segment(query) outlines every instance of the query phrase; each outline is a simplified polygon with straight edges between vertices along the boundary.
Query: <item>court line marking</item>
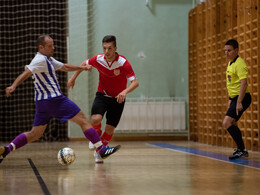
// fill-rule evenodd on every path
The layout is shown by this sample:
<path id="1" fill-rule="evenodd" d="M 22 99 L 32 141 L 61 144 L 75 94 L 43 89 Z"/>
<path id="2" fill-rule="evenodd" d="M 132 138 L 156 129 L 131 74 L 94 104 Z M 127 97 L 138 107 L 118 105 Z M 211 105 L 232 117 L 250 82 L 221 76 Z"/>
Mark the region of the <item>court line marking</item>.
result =
<path id="1" fill-rule="evenodd" d="M 36 167 L 33 162 L 29 157 L 28 160 L 32 168 L 39 183 L 44 193 L 44 195 L 51 195 L 45 183 L 39 173 Z"/>
<path id="2" fill-rule="evenodd" d="M 207 151 L 197 149 L 193 148 L 184 147 L 171 144 L 167 143 L 146 143 L 154 147 L 158 147 L 167 149 L 179 152 L 186 153 L 197 156 L 205 157 L 206 158 L 220 161 L 224 162 L 238 165 L 252 168 L 260 170 L 260 161 L 253 160 L 244 158 L 240 158 L 235 160 L 229 160 L 229 155 Z"/>

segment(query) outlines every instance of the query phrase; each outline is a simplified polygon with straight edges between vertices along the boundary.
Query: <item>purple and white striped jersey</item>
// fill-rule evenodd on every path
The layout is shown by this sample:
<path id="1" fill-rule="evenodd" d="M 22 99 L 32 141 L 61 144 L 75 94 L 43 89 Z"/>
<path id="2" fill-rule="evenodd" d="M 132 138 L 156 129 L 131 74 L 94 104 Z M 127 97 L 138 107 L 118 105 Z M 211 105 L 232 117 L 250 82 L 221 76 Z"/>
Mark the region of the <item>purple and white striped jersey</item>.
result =
<path id="1" fill-rule="evenodd" d="M 49 57 L 45 56 L 38 52 L 32 60 L 30 64 L 26 66 L 33 74 L 34 83 L 35 95 L 35 101 L 43 100 L 44 99 L 48 99 L 62 95 L 61 94 L 61 92 L 57 77 L 55 71 L 59 69 L 64 65 L 63 63 L 56 60 L 52 57 L 48 58 Z"/>

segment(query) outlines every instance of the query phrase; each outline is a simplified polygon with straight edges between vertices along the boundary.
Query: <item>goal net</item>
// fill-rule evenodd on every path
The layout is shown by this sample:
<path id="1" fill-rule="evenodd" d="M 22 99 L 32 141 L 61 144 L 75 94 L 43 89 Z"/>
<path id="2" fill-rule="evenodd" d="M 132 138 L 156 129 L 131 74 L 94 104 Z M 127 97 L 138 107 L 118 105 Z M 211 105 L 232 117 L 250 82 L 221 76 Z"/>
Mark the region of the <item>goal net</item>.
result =
<path id="1" fill-rule="evenodd" d="M 0 58 L 0 87 L 1 91 L 0 96 L 0 141 L 9 141 L 22 132 L 30 130 L 32 126 L 35 112 L 34 95 L 33 83 L 31 78 L 28 79 L 18 87 L 14 93 L 8 98 L 5 97 L 5 88 L 11 85 L 17 76 L 24 71 L 25 65 L 29 64 L 37 51 L 36 44 L 37 37 L 41 34 L 48 34 L 54 39 L 55 47 L 54 57 L 58 60 L 63 62 L 67 62 L 67 45 L 66 41 L 67 33 L 67 0 L 58 0 L 46 1 L 42 0 L 26 1 L 2 0 L 0 8 Z M 57 119 L 53 119 L 49 124 L 44 134 L 40 140 L 57 141 L 67 140 L 67 123 L 61 124 Z M 57 72 L 63 94 L 67 95 L 67 91 L 66 87 L 67 81 L 67 73 Z"/>

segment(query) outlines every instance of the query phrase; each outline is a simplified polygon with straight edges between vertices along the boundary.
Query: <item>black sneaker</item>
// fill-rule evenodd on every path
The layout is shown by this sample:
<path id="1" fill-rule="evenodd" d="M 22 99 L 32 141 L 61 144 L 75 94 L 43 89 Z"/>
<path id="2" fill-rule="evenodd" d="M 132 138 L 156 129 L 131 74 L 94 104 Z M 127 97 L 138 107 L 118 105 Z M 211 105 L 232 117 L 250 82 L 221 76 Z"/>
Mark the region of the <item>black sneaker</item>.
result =
<path id="1" fill-rule="evenodd" d="M 248 153 L 247 150 L 243 149 L 245 150 L 237 149 L 236 149 L 234 153 L 232 154 L 234 155 L 229 156 L 229 159 L 232 160 L 237 159 L 243 157 L 248 157 Z"/>
<path id="2" fill-rule="evenodd" d="M 99 153 L 102 159 L 104 159 L 108 157 L 112 154 L 119 150 L 121 147 L 121 145 L 118 145 L 114 147 L 110 147 L 106 146 L 104 152 L 100 153 L 99 151 Z"/>
<path id="3" fill-rule="evenodd" d="M 8 148 L 5 146 L 0 146 L 0 165 L 1 163 L 8 153 Z"/>

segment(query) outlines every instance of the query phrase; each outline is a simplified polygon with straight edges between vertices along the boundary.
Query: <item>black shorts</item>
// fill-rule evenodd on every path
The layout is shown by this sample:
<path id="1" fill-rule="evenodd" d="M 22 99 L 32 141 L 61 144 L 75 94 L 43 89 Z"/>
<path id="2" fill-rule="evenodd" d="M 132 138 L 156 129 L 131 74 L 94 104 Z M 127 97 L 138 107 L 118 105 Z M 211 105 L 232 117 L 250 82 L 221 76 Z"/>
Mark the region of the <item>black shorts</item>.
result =
<path id="1" fill-rule="evenodd" d="M 92 107 L 91 111 L 91 115 L 98 114 L 102 115 L 103 117 L 106 112 L 106 124 L 116 127 L 117 127 L 118 124 L 120 120 L 124 107 L 125 101 L 120 104 L 118 103 L 116 98 L 106 96 L 105 94 L 98 92 L 97 91 Z"/>
<path id="2" fill-rule="evenodd" d="M 235 119 L 237 121 L 239 120 L 245 110 L 250 106 L 251 102 L 251 97 L 250 93 L 246 93 L 244 99 L 242 100 L 242 104 L 243 108 L 239 113 L 237 116 L 236 111 L 237 100 L 238 96 L 234 97 L 235 98 L 230 98 L 231 101 L 229 109 L 227 111 L 226 115 L 231 117 Z"/>

